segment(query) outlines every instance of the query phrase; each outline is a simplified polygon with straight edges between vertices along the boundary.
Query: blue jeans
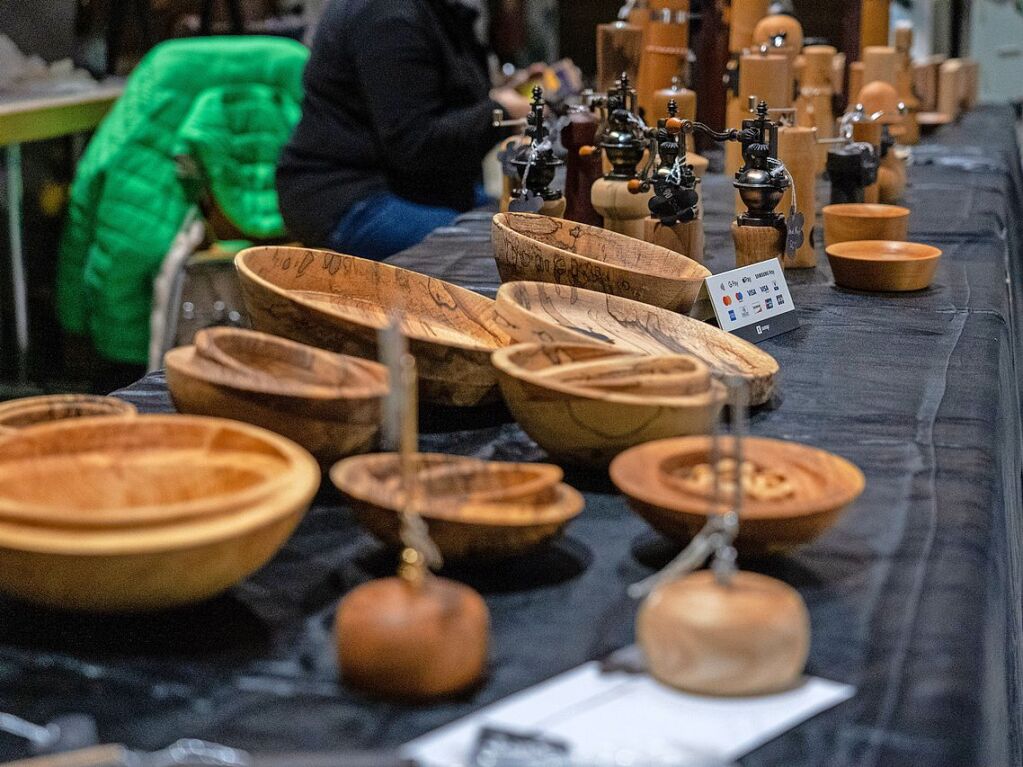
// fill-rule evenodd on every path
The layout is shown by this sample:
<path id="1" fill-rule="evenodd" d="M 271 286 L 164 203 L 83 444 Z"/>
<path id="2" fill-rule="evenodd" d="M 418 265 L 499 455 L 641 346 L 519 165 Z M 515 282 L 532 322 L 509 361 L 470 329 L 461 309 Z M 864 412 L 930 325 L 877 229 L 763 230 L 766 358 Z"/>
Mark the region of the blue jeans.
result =
<path id="1" fill-rule="evenodd" d="M 419 243 L 433 230 L 452 224 L 459 214 L 455 209 L 426 206 L 409 201 L 391 193 L 383 193 L 357 202 L 348 210 L 329 237 L 328 246 L 335 251 L 374 260 L 380 260 Z"/>

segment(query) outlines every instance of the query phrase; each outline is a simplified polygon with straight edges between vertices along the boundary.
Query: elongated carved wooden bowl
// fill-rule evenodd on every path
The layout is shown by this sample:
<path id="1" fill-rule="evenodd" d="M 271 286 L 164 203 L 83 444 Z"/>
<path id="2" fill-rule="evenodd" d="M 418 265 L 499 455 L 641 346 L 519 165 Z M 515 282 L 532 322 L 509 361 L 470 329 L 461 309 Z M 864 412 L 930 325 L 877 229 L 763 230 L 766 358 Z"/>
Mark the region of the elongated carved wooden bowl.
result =
<path id="1" fill-rule="evenodd" d="M 422 397 L 429 402 L 458 406 L 473 406 L 497 399 L 496 378 L 489 362 L 489 353 L 511 341 L 493 322 L 493 301 L 473 292 L 421 274 L 372 261 L 326 251 L 291 247 L 257 247 L 240 252 L 235 261 L 249 315 L 256 329 L 336 352 L 377 359 L 377 332 L 387 324 L 390 312 L 395 312 L 409 341 L 410 351 L 416 357 Z"/>
<path id="2" fill-rule="evenodd" d="M 102 416 L 119 416 L 134 415 L 137 411 L 134 405 L 114 397 L 74 394 L 65 395 L 47 395 L 18 399 L 0 403 L 0 429 L 16 430 L 30 426 L 71 418 Z"/>
<path id="3" fill-rule="evenodd" d="M 447 560 L 480 560 L 504 558 L 525 553 L 558 534 L 583 508 L 584 500 L 577 491 L 562 482 L 562 471 L 552 465 L 503 463 L 436 454 L 420 454 L 417 458 L 419 466 L 412 505 L 427 523 L 431 536 Z M 331 479 L 352 504 L 362 525 L 385 544 L 400 544 L 400 511 L 405 505 L 397 453 L 383 453 L 350 458 L 338 463 L 331 471 Z"/>
<path id="4" fill-rule="evenodd" d="M 603 229 L 561 219 L 521 213 L 505 213 L 494 216 L 492 230 L 495 258 L 502 280 L 506 282 L 526 280 L 567 285 L 624 297 L 678 312 L 689 312 L 696 300 L 705 279 L 711 272 L 694 260 L 665 248 Z"/>
<path id="5" fill-rule="evenodd" d="M 711 378 L 708 367 L 690 355 L 649 356 L 596 345 L 524 343 L 495 352 L 492 358 L 507 405 L 523 429 L 555 459 L 583 465 L 605 467 L 615 455 L 638 444 L 668 437 L 709 433 L 727 397 L 724 386 Z"/>
<path id="6" fill-rule="evenodd" d="M 811 541 L 835 523 L 840 513 L 862 493 L 865 483 L 863 473 L 850 462 L 834 454 L 798 443 L 752 437 L 744 440 L 743 457 L 758 469 L 779 473 L 791 484 L 792 494 L 777 498 L 757 499 L 746 496 L 740 514 L 740 526 L 737 545 L 741 552 L 757 554 L 788 549 Z M 713 492 L 706 488 L 700 489 L 686 483 L 685 472 L 700 464 L 709 465 L 712 447 L 710 437 L 682 437 L 639 445 L 621 454 L 611 463 L 610 474 L 613 482 L 629 499 L 631 507 L 653 527 L 667 537 L 686 544 L 703 526 L 713 502 Z M 723 439 L 720 449 L 723 458 L 734 456 L 733 442 Z M 722 503 L 731 504 L 732 498 L 723 498 Z"/>
<path id="7" fill-rule="evenodd" d="M 161 609 L 204 599 L 231 587 L 264 564 L 282 545 L 303 516 L 320 482 L 316 461 L 296 444 L 262 429 L 233 421 L 185 416 L 142 416 L 135 418 L 90 418 L 38 426 L 0 440 L 0 590 L 12 596 L 59 608 L 105 612 Z M 14 516 L 31 511 L 37 518 L 15 521 Z"/>
<path id="8" fill-rule="evenodd" d="M 836 284 L 842 287 L 869 292 L 904 292 L 920 290 L 929 287 L 934 278 L 942 253 L 940 249 L 923 244 L 895 241 L 868 240 L 844 242 L 828 246 L 826 250 Z"/>
<path id="9" fill-rule="evenodd" d="M 302 445 L 327 467 L 341 458 L 374 449 L 379 431 L 382 399 L 388 391 L 386 368 L 372 361 L 337 354 L 254 331 L 218 327 L 197 333 L 195 345 L 171 350 L 165 357 L 167 382 L 177 410 L 186 413 L 230 418 L 267 428 Z"/>
<path id="10" fill-rule="evenodd" d="M 631 300 L 580 289 L 535 282 L 516 282 L 503 284 L 497 294 L 497 322 L 504 331 L 519 342 L 605 344 L 618 350 L 652 354 L 690 354 L 702 361 L 716 377 L 737 376 L 747 383 L 751 404 L 761 404 L 771 398 L 779 368 L 775 358 L 748 342 L 697 320 L 662 309 Z"/>

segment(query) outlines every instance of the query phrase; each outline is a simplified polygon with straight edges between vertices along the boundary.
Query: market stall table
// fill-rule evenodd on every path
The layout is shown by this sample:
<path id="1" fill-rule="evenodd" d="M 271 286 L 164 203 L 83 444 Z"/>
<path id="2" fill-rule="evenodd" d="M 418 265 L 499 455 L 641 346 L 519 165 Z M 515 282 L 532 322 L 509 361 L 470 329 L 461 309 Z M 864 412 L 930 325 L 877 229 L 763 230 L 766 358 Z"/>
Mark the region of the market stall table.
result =
<path id="1" fill-rule="evenodd" d="M 883 296 L 835 289 L 823 254 L 818 269 L 787 273 L 802 327 L 762 345 L 781 363 L 780 397 L 751 416 L 754 435 L 798 440 L 854 460 L 867 476 L 866 492 L 824 537 L 790 555 L 743 563 L 798 587 L 811 611 L 813 639 L 808 672 L 857 686 L 856 696 L 743 758 L 743 765 L 936 766 L 1009 765 L 1021 759 L 1021 452 L 1015 347 L 1019 337 L 1020 244 L 1015 231 L 1023 220 L 1018 150 L 1009 109 L 983 109 L 919 148 L 909 177 L 910 237 L 945 249 L 933 287 L 917 293 Z M 95 714 L 103 738 L 151 750 L 188 735 L 258 751 L 395 746 L 495 701 L 632 642 L 635 608 L 624 590 L 665 563 L 675 552 L 631 512 L 603 475 L 569 470 L 567 480 L 586 494 L 587 507 L 562 540 L 521 560 L 451 573 L 483 591 L 493 616 L 491 666 L 486 684 L 463 698 L 418 708 L 370 701 L 344 688 L 336 677 L 331 621 L 339 596 L 365 580 L 393 572 L 394 561 L 355 522 L 328 481 L 294 538 L 267 567 L 220 599 L 191 609 L 139 617 L 74 617 L 5 602 L 0 623 L 0 708 L 40 722 L 70 710 Z M 392 261 L 493 295 L 498 279 L 489 248 L 489 215 L 475 212 Z M 422 449 L 499 459 L 540 460 L 544 453 L 498 410 L 450 416 L 433 411 Z M 730 188 L 723 177 L 706 179 L 708 265 L 713 272 L 732 267 Z M 171 410 L 163 376 L 155 373 L 120 394 L 146 412 Z"/>

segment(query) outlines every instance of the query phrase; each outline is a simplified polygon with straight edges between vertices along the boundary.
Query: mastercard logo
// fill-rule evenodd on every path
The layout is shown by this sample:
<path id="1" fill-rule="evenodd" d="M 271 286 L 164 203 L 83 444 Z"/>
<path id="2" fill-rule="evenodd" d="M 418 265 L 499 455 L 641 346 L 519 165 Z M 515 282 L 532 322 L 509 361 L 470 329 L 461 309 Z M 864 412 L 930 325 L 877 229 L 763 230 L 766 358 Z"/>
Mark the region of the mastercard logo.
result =
<path id="1" fill-rule="evenodd" d="M 732 298 L 727 295 L 723 297 L 723 302 L 726 307 L 731 305 L 732 303 Z"/>

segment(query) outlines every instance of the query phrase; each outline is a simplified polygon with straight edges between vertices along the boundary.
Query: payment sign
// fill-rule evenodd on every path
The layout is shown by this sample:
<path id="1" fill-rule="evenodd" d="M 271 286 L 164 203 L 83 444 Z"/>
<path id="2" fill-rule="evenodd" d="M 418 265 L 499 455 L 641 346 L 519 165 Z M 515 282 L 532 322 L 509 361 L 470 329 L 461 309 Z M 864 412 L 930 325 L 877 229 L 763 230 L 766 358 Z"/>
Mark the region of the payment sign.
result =
<path id="1" fill-rule="evenodd" d="M 799 324 L 786 280 L 778 259 L 772 259 L 706 278 L 706 285 L 720 328 L 754 343 L 796 329 Z M 743 311 L 736 311 L 736 303 L 741 303 Z"/>

